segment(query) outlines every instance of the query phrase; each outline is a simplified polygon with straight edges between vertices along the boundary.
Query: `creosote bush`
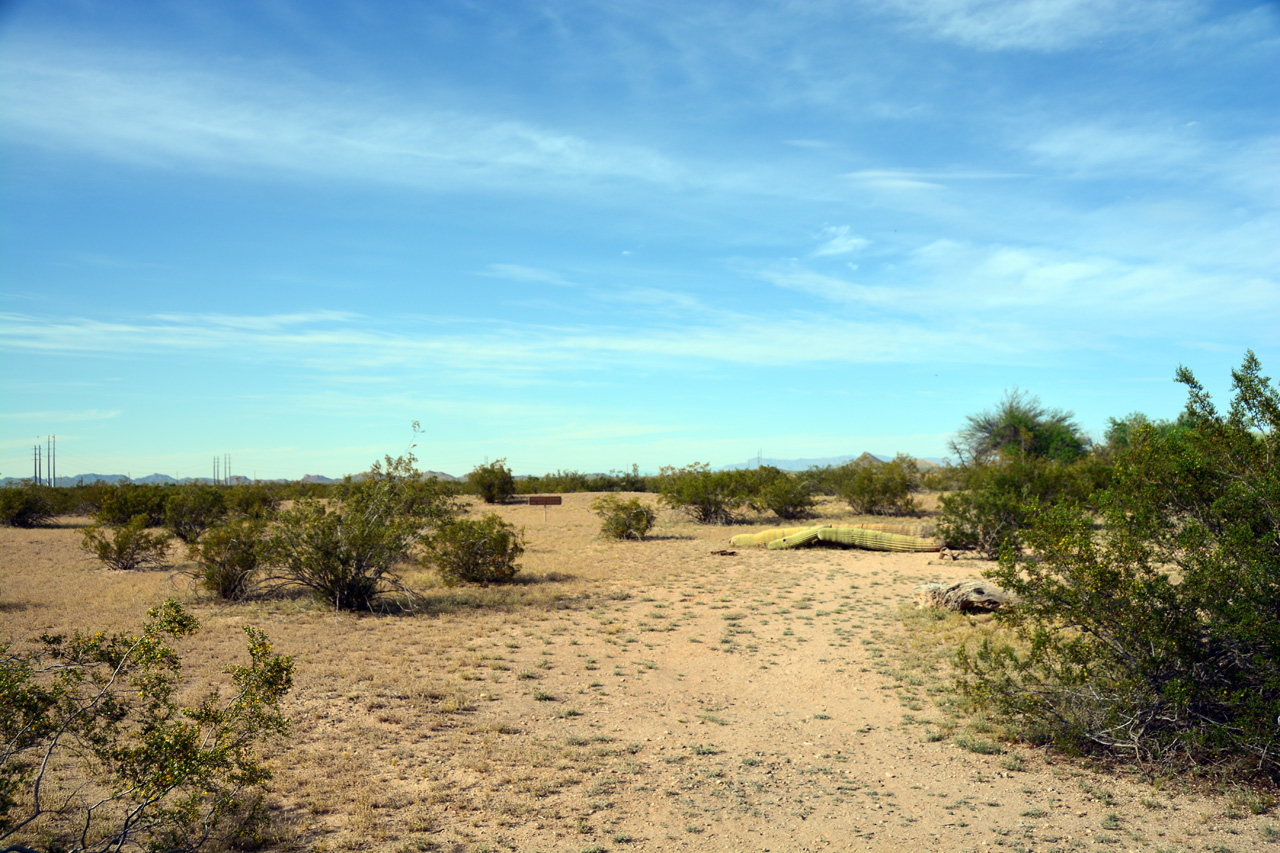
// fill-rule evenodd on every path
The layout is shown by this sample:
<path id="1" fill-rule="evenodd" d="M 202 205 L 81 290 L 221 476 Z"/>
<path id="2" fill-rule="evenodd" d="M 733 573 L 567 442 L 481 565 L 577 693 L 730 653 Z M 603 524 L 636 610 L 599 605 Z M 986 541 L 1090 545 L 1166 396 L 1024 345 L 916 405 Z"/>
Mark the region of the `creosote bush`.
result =
<path id="1" fill-rule="evenodd" d="M 146 518 L 148 527 L 158 527 L 164 523 L 165 514 L 166 490 L 160 485 L 126 483 L 114 486 L 105 486 L 98 490 L 95 498 L 98 502 L 98 508 L 94 514 L 96 521 L 105 524 L 120 525 L 128 523 L 136 516 L 142 515 Z"/>
<path id="2" fill-rule="evenodd" d="M 505 463 L 506 459 L 498 459 L 491 463 L 475 467 L 467 476 L 467 481 L 485 503 L 491 504 L 504 503 L 516 494 L 516 484 L 512 473 Z"/>
<path id="3" fill-rule="evenodd" d="M 433 480 L 423 481 L 414 466 L 415 458 L 410 454 L 374 464 L 368 477 L 360 481 L 345 479 L 329 501 L 309 497 L 296 501 L 293 507 L 277 514 L 266 549 L 270 565 L 284 573 L 276 576 L 277 582 L 304 587 L 336 610 L 365 610 L 373 607 L 378 596 L 392 589 L 403 589 L 394 566 L 412 559 L 411 550 L 426 537 L 429 528 L 451 517 L 456 510 L 451 494 Z"/>
<path id="4" fill-rule="evenodd" d="M 238 517 L 208 530 L 201 540 L 188 547 L 189 558 L 197 563 L 198 569 L 196 575 L 202 587 L 220 599 L 236 601 L 245 598 L 253 592 L 261 572 L 267 539 L 266 522 L 246 517 Z"/>
<path id="5" fill-rule="evenodd" d="M 213 486 L 193 483 L 170 488 L 164 502 L 164 523 L 166 528 L 185 544 L 191 545 L 211 526 L 226 516 L 228 511 L 224 490 Z"/>
<path id="6" fill-rule="evenodd" d="M 137 515 L 126 523 L 115 527 L 106 527 L 96 524 L 84 529 L 82 543 L 82 548 L 95 556 L 102 562 L 111 568 L 124 571 L 147 567 L 159 567 L 167 564 L 171 536 L 166 533 L 151 533 L 147 532 L 148 518 L 144 515 Z"/>
<path id="7" fill-rule="evenodd" d="M 656 520 L 656 514 L 651 507 L 634 497 L 625 501 L 616 495 L 610 494 L 596 499 L 592 504 L 592 511 L 602 519 L 601 536 L 611 539 L 629 539 L 642 540 L 652 528 Z"/>
<path id="8" fill-rule="evenodd" d="M 233 688 L 226 699 L 215 687 L 192 707 L 181 707 L 177 701 L 182 675 L 181 659 L 165 642 L 198 632 L 199 623 L 172 600 L 150 611 L 140 636 L 95 634 L 43 635 L 28 648 L 0 645 L 0 843 L 58 850 L 197 850 L 209 842 L 224 846 L 250 834 L 263 816 L 263 794 L 271 773 L 260 761 L 261 746 L 288 731 L 278 703 L 292 686 L 292 658 L 275 654 L 265 634 L 246 627 L 250 664 L 227 668 Z"/>
<path id="9" fill-rule="evenodd" d="M 756 512 L 769 511 L 782 520 L 794 520 L 806 518 L 812 514 L 815 503 L 813 482 L 807 478 L 792 475 L 773 466 L 764 466 L 739 473 L 747 482 L 749 493 L 748 503 Z"/>
<path id="10" fill-rule="evenodd" d="M 1280 778 L 1276 723 L 1280 716 L 1280 475 L 1280 396 L 1251 351 L 1234 377 L 1234 396 L 1230 412 L 1221 415 L 1190 371 L 1180 367 L 1177 378 L 1190 389 L 1184 428 L 1164 431 L 1140 424 L 1116 457 L 1113 483 L 1094 497 L 1104 532 L 1095 533 L 1095 515 L 1077 503 L 1034 505 L 1023 534 L 1030 553 L 1024 558 L 1007 548 L 991 578 L 1023 600 L 1019 606 L 998 612 L 997 618 L 1021 634 L 1026 650 L 988 644 L 959 656 L 966 692 L 979 703 L 1022 721 L 1029 736 L 1082 750 L 1110 752 L 1171 766 L 1193 763 Z"/>
<path id="11" fill-rule="evenodd" d="M 54 516 L 54 508 L 47 488 L 29 483 L 19 487 L 10 487 L 0 488 L 0 524 L 18 528 L 31 528 L 47 524 Z"/>
<path id="12" fill-rule="evenodd" d="M 749 491 L 745 477 L 734 471 L 711 471 L 707 463 L 695 463 L 682 468 L 664 467 L 660 471 L 658 489 L 662 503 L 685 513 L 696 522 L 706 524 L 732 524 L 736 521 L 735 513 L 748 502 Z"/>
<path id="13" fill-rule="evenodd" d="M 502 583 L 512 581 L 520 570 L 517 561 L 524 551 L 523 531 L 506 522 L 497 514 L 490 514 L 482 519 L 457 518 L 441 523 L 429 541 L 428 559 L 435 567 L 444 583 L 451 586 L 460 583 Z"/>
<path id="14" fill-rule="evenodd" d="M 911 495 L 921 490 L 921 478 L 916 459 L 900 453 L 893 460 L 886 462 L 874 459 L 860 459 L 848 465 L 840 489 L 840 495 L 856 513 L 880 515 L 919 515 L 920 507 Z"/>

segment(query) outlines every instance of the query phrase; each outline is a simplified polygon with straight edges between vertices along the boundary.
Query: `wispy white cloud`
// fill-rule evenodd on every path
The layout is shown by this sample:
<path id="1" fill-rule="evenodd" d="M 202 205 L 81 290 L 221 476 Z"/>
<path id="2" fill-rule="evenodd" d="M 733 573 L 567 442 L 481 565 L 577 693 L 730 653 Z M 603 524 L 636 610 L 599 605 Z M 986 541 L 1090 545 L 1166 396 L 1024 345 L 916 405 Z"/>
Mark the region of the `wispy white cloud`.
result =
<path id="1" fill-rule="evenodd" d="M 852 233 L 850 227 L 846 225 L 839 226 L 828 226 L 819 233 L 818 238 L 824 242 L 812 253 L 818 257 L 847 254 L 862 250 L 870 245 L 870 240 Z"/>
<path id="2" fill-rule="evenodd" d="M 531 181 L 568 183 L 625 180 L 668 185 L 690 178 L 679 167 L 652 149 L 601 142 L 513 118 L 436 109 L 367 93 L 360 99 L 316 81 L 283 75 L 212 73 L 171 57 L 70 50 L 30 41 L 8 46 L 3 59 L 6 93 L 0 127 L 8 138 L 149 167 L 299 174 L 430 188 L 505 185 Z"/>
<path id="3" fill-rule="evenodd" d="M 1096 43 L 1101 40 L 1171 31 L 1188 26 L 1196 20 L 1203 6 L 1196 0 L 1149 0 L 1143 3 L 1133 3 L 1126 0 L 933 0 L 927 3 L 893 0 L 891 6 L 910 27 L 935 39 L 982 50 L 1026 50 L 1044 52 L 1058 52 Z"/>
<path id="4" fill-rule="evenodd" d="M 119 410 L 109 410 L 87 409 L 81 410 L 15 412 L 0 413 L 0 418 L 5 420 L 38 421 L 44 423 L 51 423 L 104 420 L 115 418 L 121 414 Z"/>
<path id="5" fill-rule="evenodd" d="M 1051 127 L 1025 141 L 1025 150 L 1040 165 L 1064 172 L 1094 177 L 1122 174 L 1128 178 L 1135 175 L 1166 176 L 1179 171 L 1184 178 L 1188 171 L 1201 172 L 1212 162 L 1205 156 L 1208 146 L 1197 126 L 1184 122 L 1178 124 L 1156 116 L 1142 122 L 1071 122 Z"/>
<path id="6" fill-rule="evenodd" d="M 760 278 L 778 287 L 821 298 L 836 303 L 882 306 L 893 305 L 901 300 L 901 291 L 888 287 L 857 284 L 837 277 L 794 266 L 785 268 L 761 269 L 754 274 Z"/>
<path id="7" fill-rule="evenodd" d="M 544 284 L 570 288 L 578 286 L 574 283 L 565 279 L 555 272 L 516 264 L 497 263 L 490 265 L 480 274 L 484 276 L 520 282 Z"/>

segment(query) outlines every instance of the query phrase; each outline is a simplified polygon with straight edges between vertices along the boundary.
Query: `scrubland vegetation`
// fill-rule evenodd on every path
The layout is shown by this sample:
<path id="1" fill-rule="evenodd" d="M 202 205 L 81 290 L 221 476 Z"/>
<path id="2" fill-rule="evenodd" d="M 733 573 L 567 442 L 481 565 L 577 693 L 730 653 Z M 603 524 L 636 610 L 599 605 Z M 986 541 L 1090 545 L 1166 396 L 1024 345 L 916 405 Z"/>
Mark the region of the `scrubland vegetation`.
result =
<path id="1" fill-rule="evenodd" d="M 168 565 L 202 589 L 201 607 L 222 601 L 269 618 L 310 598 L 326 611 L 398 614 L 410 619 L 472 609 L 514 613 L 538 600 L 539 618 L 601 590 L 543 599 L 534 584 L 559 576 L 551 566 L 531 576 L 520 571 L 530 544 L 522 528 L 497 511 L 521 493 L 594 491 L 598 561 L 617 561 L 619 576 L 658 522 L 658 506 L 671 511 L 665 533 L 750 521 L 923 515 L 949 547 L 988 558 L 978 569 L 1019 597 L 1019 605 L 990 617 L 934 622 L 906 616 L 910 629 L 933 637 L 944 631 L 958 689 L 945 703 L 953 716 L 927 730 L 973 753 L 1001 757 L 1010 741 L 1054 745 L 1060 753 L 1101 755 L 1137 766 L 1154 777 L 1183 771 L 1261 792 L 1280 779 L 1280 396 L 1251 353 L 1236 372 L 1230 409 L 1220 413 L 1188 370 L 1178 370 L 1190 398 L 1182 415 L 1166 423 L 1136 413 L 1112 420 L 1103 441 L 1090 442 L 1070 415 L 1019 391 L 965 421 L 955 440 L 956 466 L 925 467 L 905 456 L 792 473 L 770 468 L 717 472 L 698 462 L 655 475 L 559 473 L 517 480 L 500 458 L 457 484 L 420 476 L 410 454 L 375 464 L 367 475 L 330 486 L 299 484 L 31 487 L 0 490 L 4 524 L 30 530 L 76 514 L 94 521 L 81 532 L 84 551 L 113 569 L 134 573 L 149 566 Z M 66 814 L 96 797 L 83 847 L 134 844 L 190 849 L 229 833 L 257 833 L 265 773 L 258 750 L 285 727 L 278 707 L 292 680 L 291 661 L 271 653 L 265 635 L 250 631 L 252 667 L 232 670 L 237 699 L 180 705 L 176 688 L 180 662 L 157 632 L 186 636 L 196 625 L 179 607 L 154 613 L 141 635 L 47 634 L 34 648 L 15 643 L 3 647 L 0 838 L 34 839 L 44 847 L 76 847 Z M 748 612 L 766 628 L 768 606 L 727 611 L 717 651 L 754 654 Z M 535 667 L 520 672 L 536 703 L 559 704 L 560 721 L 582 715 Z M 935 650 L 894 672 L 901 685 L 919 677 L 941 686 Z M 455 685 L 421 700 L 427 705 L 475 706 Z M 652 610 L 639 632 L 675 629 L 674 613 Z M 42 761 L 73 742 L 82 761 Z M 70 772 L 69 781 L 31 790 L 54 769 Z M 1265 814 L 1275 801 L 1258 792 L 1249 811 Z M 174 558 L 170 535 L 182 542 L 186 559 Z M 904 703 L 915 711 L 922 700 L 908 689 Z M 799 602 L 771 617 L 792 619 Z M 676 535 L 707 542 L 710 531 Z M 468 493 L 490 508 L 477 514 Z M 988 721 L 966 729 L 960 717 Z M 600 694 L 595 680 L 579 696 Z M 233 742 L 234 752 L 206 751 Z"/>

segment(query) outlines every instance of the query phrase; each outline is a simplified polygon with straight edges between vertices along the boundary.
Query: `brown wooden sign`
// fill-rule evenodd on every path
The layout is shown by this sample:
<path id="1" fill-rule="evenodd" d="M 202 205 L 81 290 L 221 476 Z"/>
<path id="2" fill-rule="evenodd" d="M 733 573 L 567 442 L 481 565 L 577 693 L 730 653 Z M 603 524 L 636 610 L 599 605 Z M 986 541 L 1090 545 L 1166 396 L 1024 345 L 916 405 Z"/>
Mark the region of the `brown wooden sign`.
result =
<path id="1" fill-rule="evenodd" d="M 558 495 L 553 496 L 530 496 L 527 502 L 531 505 L 539 505 L 544 506 L 555 505 L 557 506 L 562 505 L 562 497 Z"/>

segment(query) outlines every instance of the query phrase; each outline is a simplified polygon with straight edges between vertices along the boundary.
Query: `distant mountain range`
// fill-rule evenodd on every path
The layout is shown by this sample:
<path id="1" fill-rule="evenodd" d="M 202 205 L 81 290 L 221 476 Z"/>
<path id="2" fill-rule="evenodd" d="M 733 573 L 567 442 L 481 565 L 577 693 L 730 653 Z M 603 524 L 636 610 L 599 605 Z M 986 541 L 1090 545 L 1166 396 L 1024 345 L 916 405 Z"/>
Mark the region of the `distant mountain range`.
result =
<path id="1" fill-rule="evenodd" d="M 870 459 L 888 461 L 894 457 L 878 454 L 865 453 L 856 457 L 851 455 L 819 458 L 782 459 L 769 457 L 748 459 L 744 462 L 721 466 L 718 470 L 738 470 L 751 469 L 761 466 L 770 466 L 786 471 L 798 472 L 817 467 L 839 466 L 858 459 Z M 165 474 L 155 473 L 141 478 L 131 478 L 125 475 L 89 473 L 67 477 L 60 476 L 56 479 L 59 487 L 70 487 L 81 483 L 88 484 L 100 481 L 113 485 L 122 483 L 176 485 L 192 483 L 210 484 L 214 481 L 207 477 L 178 479 Z M 331 478 L 326 476 L 308 474 L 301 477 L 301 482 L 326 484 L 340 482 L 342 478 Z M 917 458 L 918 465 L 923 470 L 947 464 L 946 460 L 939 458 Z M 427 471 L 423 475 L 447 481 L 457 481 L 463 479 L 443 472 Z M 26 479 L 7 477 L 0 480 L 0 487 L 21 485 Z M 247 478 L 233 476 L 230 481 L 240 484 L 253 482 Z M 289 482 L 282 478 L 262 482 Z M 356 480 L 364 478 L 367 474 L 353 475 Z"/>
<path id="2" fill-rule="evenodd" d="M 867 452 L 855 457 L 851 455 L 819 458 L 781 459 L 767 457 L 750 459 L 745 462 L 723 466 L 720 470 L 734 470 L 753 469 L 760 466 L 772 466 L 784 471 L 800 472 L 816 467 L 820 468 L 832 466 L 839 466 L 855 460 L 865 460 L 888 461 L 895 457 Z M 939 458 L 917 458 L 916 461 L 921 471 L 947 464 L 946 460 Z"/>

